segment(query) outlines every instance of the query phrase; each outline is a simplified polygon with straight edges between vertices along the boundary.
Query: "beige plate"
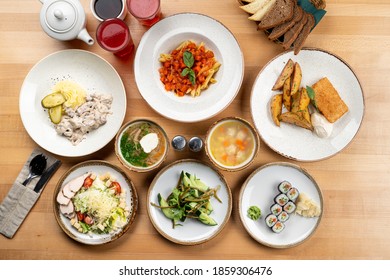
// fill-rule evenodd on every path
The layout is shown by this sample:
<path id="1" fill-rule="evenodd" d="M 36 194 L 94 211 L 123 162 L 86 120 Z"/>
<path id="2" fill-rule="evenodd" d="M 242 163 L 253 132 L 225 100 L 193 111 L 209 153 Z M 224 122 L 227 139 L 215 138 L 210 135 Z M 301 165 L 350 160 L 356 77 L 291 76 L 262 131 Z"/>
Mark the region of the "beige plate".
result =
<path id="1" fill-rule="evenodd" d="M 214 168 L 200 161 L 187 159 L 189 160 L 179 160 L 167 166 L 158 173 L 152 182 L 149 188 L 147 198 L 147 208 L 150 219 L 153 225 L 160 234 L 169 240 L 176 243 L 184 245 L 196 245 L 210 240 L 219 234 L 223 229 L 230 217 L 232 208 L 232 197 L 231 192 L 224 177 Z M 217 194 L 222 201 L 222 204 L 212 197 L 211 201 L 214 211 L 209 215 L 219 224 L 215 226 L 209 226 L 193 219 L 188 219 L 182 223 L 182 226 L 178 226 L 173 229 L 171 220 L 166 217 L 158 207 L 151 205 L 151 203 L 159 205 L 157 197 L 159 192 L 166 199 L 177 184 L 181 171 L 184 171 L 195 175 L 207 185 L 213 188 L 219 186 L 221 187 Z"/>
<path id="2" fill-rule="evenodd" d="M 166 17 L 152 26 L 143 36 L 138 46 L 134 61 L 134 77 L 140 93 L 144 99 L 156 112 L 169 119 L 180 122 L 191 123 L 208 119 L 223 111 L 235 98 L 241 86 L 244 72 L 244 57 L 239 45 L 233 34 L 220 22 L 205 15 L 193 13 L 181 13 Z M 171 92 L 166 91 L 160 79 L 158 70 L 161 66 L 159 59 L 161 53 L 169 53 L 185 40 L 192 40 L 198 44 L 203 42 L 207 48 L 213 51 L 217 60 L 222 65 L 214 77 L 217 81 L 195 98 L 188 95 L 180 97 Z"/>
<path id="3" fill-rule="evenodd" d="M 246 230 L 257 242 L 270 247 L 279 248 L 286 248 L 295 246 L 301 244 L 315 232 L 321 220 L 323 211 L 323 199 L 321 191 L 318 185 L 312 176 L 305 170 L 296 165 L 283 162 L 279 162 L 264 165 L 260 167 L 251 174 L 244 183 L 240 191 L 238 205 L 240 218 Z M 278 188 L 278 184 L 285 180 L 289 182 L 298 189 L 300 193 L 304 193 L 317 203 L 321 209 L 321 216 L 314 218 L 305 218 L 296 214 L 291 214 L 289 219 L 285 223 L 285 229 L 280 233 L 274 233 L 265 223 L 265 218 L 270 212 L 270 208 L 274 202 L 275 196 L 279 193 Z M 262 210 L 262 215 L 259 220 L 255 221 L 251 220 L 247 215 L 248 208 L 254 205 L 258 206 Z"/>
<path id="4" fill-rule="evenodd" d="M 69 157 L 79 157 L 91 154 L 99 150 L 109 143 L 115 136 L 121 126 L 125 116 L 127 103 L 125 87 L 116 69 L 109 63 L 101 57 L 91 52 L 75 49 L 69 49 L 56 52 L 49 55 L 37 62 L 27 75 L 20 90 L 19 107 L 21 118 L 24 126 L 29 135 L 36 143 L 49 152 L 62 156 Z M 89 93 L 108 94 L 112 95 L 113 99 L 111 109 L 112 114 L 107 117 L 107 123 L 97 129 L 90 132 L 85 139 L 77 145 L 73 145 L 66 137 L 58 134 L 48 116 L 48 112 L 42 107 L 41 102 L 44 96 L 50 93 L 54 85 L 63 80 L 71 80 L 81 86 Z"/>
<path id="5" fill-rule="evenodd" d="M 109 162 L 97 160 L 93 160 L 87 161 L 78 164 L 69 169 L 65 174 L 63 174 L 56 186 L 54 193 L 53 200 L 54 211 L 55 217 L 59 225 L 66 234 L 71 238 L 81 243 L 92 245 L 98 245 L 111 242 L 119 238 L 129 229 L 135 218 L 138 205 L 138 198 L 136 190 L 132 182 L 125 172 L 116 166 L 109 163 Z M 56 200 L 57 195 L 62 188 L 68 181 L 81 175 L 89 171 L 92 171 L 98 175 L 103 174 L 108 172 L 115 177 L 120 184 L 126 191 L 126 202 L 130 209 L 130 215 L 128 219 L 128 223 L 120 230 L 110 234 L 92 234 L 92 235 L 80 233 L 70 224 L 70 220 L 63 215 L 59 210 L 59 205 Z"/>
<path id="6" fill-rule="evenodd" d="M 261 139 L 274 151 L 288 158 L 300 161 L 316 161 L 326 159 L 335 155 L 344 149 L 354 138 L 358 132 L 363 120 L 365 107 L 363 91 L 360 83 L 356 75 L 348 64 L 344 60 L 326 50 L 303 48 L 298 55 L 294 55 L 293 51 L 287 51 L 278 55 L 268 62 L 259 73 L 252 88 L 251 99 L 251 112 L 254 125 L 258 131 Z M 333 124 L 333 131 L 329 138 L 321 138 L 309 130 L 285 123 L 281 123 L 280 127 L 276 126 L 273 121 L 270 110 L 270 101 L 273 95 L 280 93 L 280 91 L 271 91 L 272 87 L 285 64 L 290 58 L 295 62 L 299 63 L 302 69 L 302 78 L 301 87 L 311 86 L 321 78 L 326 77 L 330 80 L 350 110 Z"/>

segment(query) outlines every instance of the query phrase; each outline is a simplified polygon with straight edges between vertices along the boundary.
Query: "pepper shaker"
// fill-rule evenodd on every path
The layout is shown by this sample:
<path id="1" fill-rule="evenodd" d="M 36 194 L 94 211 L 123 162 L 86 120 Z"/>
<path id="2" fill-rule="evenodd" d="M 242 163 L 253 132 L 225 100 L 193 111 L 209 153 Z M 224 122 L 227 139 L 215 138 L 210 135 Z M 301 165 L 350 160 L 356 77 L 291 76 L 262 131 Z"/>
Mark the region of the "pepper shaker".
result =
<path id="1" fill-rule="evenodd" d="M 186 145 L 186 141 L 185 137 L 184 137 L 180 135 L 177 135 L 172 139 L 171 144 L 174 149 L 178 151 L 183 151 L 185 149 Z"/>
<path id="2" fill-rule="evenodd" d="M 196 136 L 190 139 L 188 143 L 189 149 L 193 152 L 198 152 L 202 150 L 203 146 L 203 142 L 201 138 Z"/>

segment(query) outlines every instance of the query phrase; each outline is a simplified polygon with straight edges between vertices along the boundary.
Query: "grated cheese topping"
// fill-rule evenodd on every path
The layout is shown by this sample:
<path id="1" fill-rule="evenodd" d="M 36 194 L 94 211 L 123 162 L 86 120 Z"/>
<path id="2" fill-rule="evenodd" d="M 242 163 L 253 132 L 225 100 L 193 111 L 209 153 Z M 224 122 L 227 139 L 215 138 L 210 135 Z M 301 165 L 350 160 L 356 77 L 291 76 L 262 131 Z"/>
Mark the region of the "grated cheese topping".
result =
<path id="1" fill-rule="evenodd" d="M 119 206 L 119 200 L 108 191 L 106 190 L 102 191 L 101 189 L 97 189 L 92 187 L 85 191 L 79 194 L 78 195 L 77 199 L 83 202 L 83 208 L 88 208 L 88 212 L 94 213 L 94 217 L 98 219 L 98 222 L 103 221 L 109 218 L 112 214 L 112 210 Z"/>

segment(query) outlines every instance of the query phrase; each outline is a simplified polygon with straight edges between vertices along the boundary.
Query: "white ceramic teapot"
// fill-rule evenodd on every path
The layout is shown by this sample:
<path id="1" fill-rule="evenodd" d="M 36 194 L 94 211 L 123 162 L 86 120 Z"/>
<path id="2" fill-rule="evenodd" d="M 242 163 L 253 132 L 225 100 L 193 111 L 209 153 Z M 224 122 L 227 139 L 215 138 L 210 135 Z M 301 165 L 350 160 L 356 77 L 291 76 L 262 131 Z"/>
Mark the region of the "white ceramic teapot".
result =
<path id="1" fill-rule="evenodd" d="M 94 45 L 94 40 L 88 33 L 86 29 L 86 14 L 79 0 L 39 0 L 43 5 L 40 14 L 40 22 L 43 29 L 49 36 L 57 40 L 66 41 L 75 39 L 79 39 L 85 42 L 89 45 Z"/>

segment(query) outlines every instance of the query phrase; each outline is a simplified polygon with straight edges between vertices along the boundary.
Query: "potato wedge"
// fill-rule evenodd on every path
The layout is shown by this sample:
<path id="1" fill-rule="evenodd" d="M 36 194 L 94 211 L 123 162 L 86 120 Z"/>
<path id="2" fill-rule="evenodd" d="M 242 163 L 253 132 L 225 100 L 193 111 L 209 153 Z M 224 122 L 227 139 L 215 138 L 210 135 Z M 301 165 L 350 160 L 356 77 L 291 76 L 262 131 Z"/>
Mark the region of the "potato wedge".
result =
<path id="1" fill-rule="evenodd" d="M 295 62 L 294 66 L 293 75 L 292 73 L 291 88 L 291 95 L 294 95 L 299 90 L 302 78 L 302 71 L 300 66 L 299 63 Z"/>
<path id="2" fill-rule="evenodd" d="M 292 75 L 294 68 L 294 61 L 293 63 L 292 59 L 289 59 L 282 71 L 278 77 L 273 87 L 272 86 L 272 90 L 278 90 L 282 89 L 283 86 L 286 79 L 290 77 Z"/>
<path id="3" fill-rule="evenodd" d="M 294 112 L 295 113 L 299 111 L 299 107 L 301 94 L 301 90 L 297 90 L 299 91 L 293 95 L 291 95 L 291 112 Z"/>
<path id="4" fill-rule="evenodd" d="M 311 116 L 310 114 L 309 109 L 307 106 L 304 110 L 300 111 L 305 119 L 311 124 Z"/>
<path id="5" fill-rule="evenodd" d="M 303 111 L 303 110 L 307 109 L 307 108 L 311 101 L 307 91 L 306 88 L 303 88 L 299 91 L 301 92 L 299 102 L 299 111 Z"/>
<path id="6" fill-rule="evenodd" d="M 290 76 L 285 82 L 283 88 L 283 104 L 285 108 L 289 111 L 291 111 L 291 103 L 290 86 L 291 88 Z"/>
<path id="7" fill-rule="evenodd" d="M 274 122 L 277 126 L 280 126 L 279 116 L 281 115 L 282 111 L 282 94 L 277 94 L 273 96 L 270 103 L 270 106 L 272 118 Z"/>
<path id="8" fill-rule="evenodd" d="M 293 124 L 300 127 L 313 131 L 314 128 L 313 127 L 311 123 L 306 120 L 301 112 L 294 113 L 292 112 L 286 112 L 280 115 L 279 120 L 286 123 Z"/>
<path id="9" fill-rule="evenodd" d="M 276 2 L 276 0 L 262 0 L 263 5 L 261 5 L 261 6 L 252 16 L 248 17 L 249 20 L 256 21 L 260 21 L 270 10 Z"/>

